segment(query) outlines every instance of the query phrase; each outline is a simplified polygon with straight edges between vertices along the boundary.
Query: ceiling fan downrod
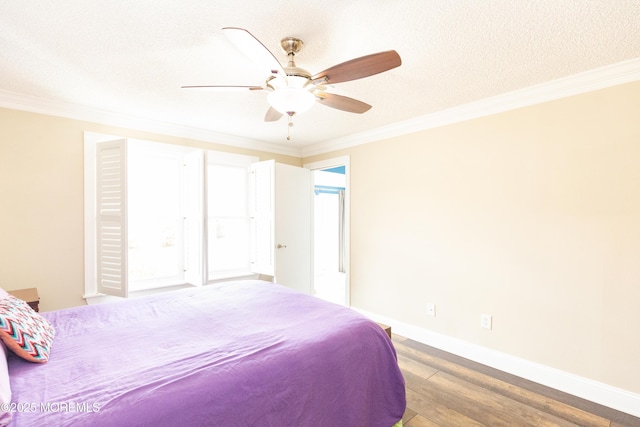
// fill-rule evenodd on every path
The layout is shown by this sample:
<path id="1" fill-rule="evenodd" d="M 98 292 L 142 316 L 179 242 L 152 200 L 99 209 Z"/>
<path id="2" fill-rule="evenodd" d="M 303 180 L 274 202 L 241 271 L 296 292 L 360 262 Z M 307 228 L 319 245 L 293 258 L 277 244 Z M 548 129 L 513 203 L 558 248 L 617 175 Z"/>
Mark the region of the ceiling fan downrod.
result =
<path id="1" fill-rule="evenodd" d="M 303 48 L 304 44 L 302 40 L 294 37 L 286 37 L 281 40 L 280 45 L 285 54 L 287 55 L 289 63 L 288 66 L 291 67 L 295 67 L 294 59 L 296 54 Z"/>

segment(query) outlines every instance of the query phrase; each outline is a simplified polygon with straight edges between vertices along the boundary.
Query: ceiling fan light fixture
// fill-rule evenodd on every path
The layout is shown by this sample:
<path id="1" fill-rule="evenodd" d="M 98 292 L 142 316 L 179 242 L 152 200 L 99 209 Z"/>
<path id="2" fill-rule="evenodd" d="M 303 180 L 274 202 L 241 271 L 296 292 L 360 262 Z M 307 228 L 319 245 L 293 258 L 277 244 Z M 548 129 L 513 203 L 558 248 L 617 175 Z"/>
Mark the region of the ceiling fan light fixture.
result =
<path id="1" fill-rule="evenodd" d="M 289 60 L 284 68 L 279 60 L 254 36 L 245 29 L 236 27 L 225 27 L 221 30 L 237 48 L 260 66 L 268 68 L 270 73 L 263 86 L 181 86 L 185 88 L 194 88 L 218 90 L 244 90 L 269 92 L 268 99 L 270 106 L 264 117 L 264 122 L 274 122 L 287 114 L 289 127 L 293 126 L 292 117 L 296 114 L 300 114 L 310 109 L 316 100 L 329 107 L 348 112 L 362 114 L 370 109 L 372 105 L 347 97 L 325 91 L 334 84 L 360 79 L 390 70 L 401 65 L 402 61 L 398 53 L 394 50 L 375 53 L 350 60 L 333 66 L 313 75 L 295 64 L 295 57 L 305 44 L 297 37 L 285 37 L 279 44 Z"/>
<path id="2" fill-rule="evenodd" d="M 268 101 L 271 106 L 280 113 L 289 115 L 300 114 L 310 109 L 316 99 L 316 97 L 312 93 L 305 89 L 292 87 L 281 87 L 268 95 Z"/>

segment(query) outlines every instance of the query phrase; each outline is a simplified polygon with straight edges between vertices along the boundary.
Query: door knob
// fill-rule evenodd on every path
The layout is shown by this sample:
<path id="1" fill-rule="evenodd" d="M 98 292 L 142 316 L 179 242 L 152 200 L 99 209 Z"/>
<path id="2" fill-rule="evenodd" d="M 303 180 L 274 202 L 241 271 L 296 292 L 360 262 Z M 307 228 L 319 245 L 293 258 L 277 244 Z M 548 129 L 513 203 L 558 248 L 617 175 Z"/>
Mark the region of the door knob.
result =
<path id="1" fill-rule="evenodd" d="M 286 245 L 281 244 L 277 244 L 276 247 L 278 249 L 283 249 L 287 247 Z"/>

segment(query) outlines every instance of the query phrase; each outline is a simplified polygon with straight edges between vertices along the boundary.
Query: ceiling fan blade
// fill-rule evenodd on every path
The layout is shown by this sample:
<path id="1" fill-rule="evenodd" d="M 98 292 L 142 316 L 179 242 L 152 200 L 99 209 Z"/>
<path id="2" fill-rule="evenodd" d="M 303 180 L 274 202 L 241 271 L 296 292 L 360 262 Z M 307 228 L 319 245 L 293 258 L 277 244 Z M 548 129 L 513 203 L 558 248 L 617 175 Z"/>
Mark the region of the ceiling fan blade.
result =
<path id="1" fill-rule="evenodd" d="M 283 115 L 283 114 L 279 112 L 272 107 L 270 107 L 265 115 L 264 121 L 266 122 L 270 122 L 279 120 Z"/>
<path id="2" fill-rule="evenodd" d="M 340 95 L 328 93 L 321 93 L 317 95 L 321 104 L 344 111 L 361 114 L 369 110 L 372 106 L 361 101 L 355 99 Z"/>
<path id="3" fill-rule="evenodd" d="M 266 69 L 273 74 L 278 74 L 286 78 L 286 73 L 280 63 L 272 53 L 255 37 L 245 29 L 233 27 L 226 27 L 221 30 L 236 47 L 259 66 Z"/>
<path id="4" fill-rule="evenodd" d="M 361 57 L 333 66 L 313 76 L 311 81 L 315 83 L 325 82 L 331 84 L 339 83 L 354 80 L 384 72 L 394 68 L 400 66 L 402 62 L 398 53 L 394 50 L 390 50 Z"/>
<path id="5" fill-rule="evenodd" d="M 264 88 L 260 86 L 235 86 L 213 85 L 193 85 L 189 86 L 181 86 L 181 88 L 190 89 L 200 89 L 212 91 L 244 91 L 248 90 L 250 91 L 263 90 Z"/>

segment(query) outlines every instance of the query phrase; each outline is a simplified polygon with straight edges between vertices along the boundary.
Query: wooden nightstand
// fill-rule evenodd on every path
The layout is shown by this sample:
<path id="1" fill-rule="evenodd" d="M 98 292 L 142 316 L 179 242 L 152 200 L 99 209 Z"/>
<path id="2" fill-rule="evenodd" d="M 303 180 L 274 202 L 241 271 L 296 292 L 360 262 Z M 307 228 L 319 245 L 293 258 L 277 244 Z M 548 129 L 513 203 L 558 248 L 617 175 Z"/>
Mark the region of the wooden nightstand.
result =
<path id="1" fill-rule="evenodd" d="M 40 299 L 36 288 L 28 288 L 26 289 L 16 290 L 10 291 L 6 291 L 10 294 L 26 302 L 34 311 L 39 312 L 39 301 Z"/>
<path id="2" fill-rule="evenodd" d="M 391 335 L 391 327 L 387 325 L 379 323 L 378 324 L 379 326 L 384 329 L 387 334 L 389 337 L 389 338 L 393 337 Z"/>

